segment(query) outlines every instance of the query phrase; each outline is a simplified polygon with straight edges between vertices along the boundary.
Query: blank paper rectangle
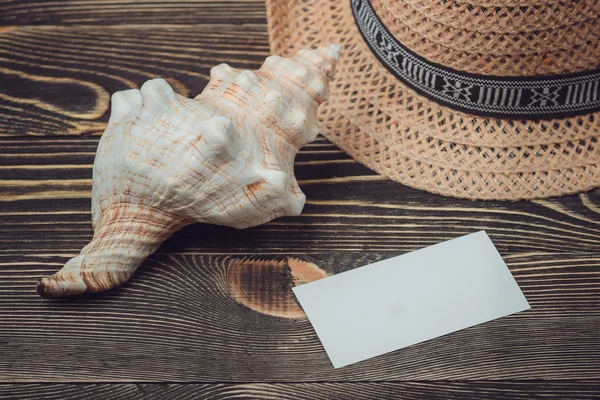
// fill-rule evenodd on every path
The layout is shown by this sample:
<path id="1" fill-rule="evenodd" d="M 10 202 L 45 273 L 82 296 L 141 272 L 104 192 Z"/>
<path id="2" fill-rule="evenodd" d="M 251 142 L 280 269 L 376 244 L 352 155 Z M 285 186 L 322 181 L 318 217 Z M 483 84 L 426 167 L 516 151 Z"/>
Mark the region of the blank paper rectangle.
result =
<path id="1" fill-rule="evenodd" d="M 528 303 L 500 255 L 485 232 L 481 231 L 413 252 L 341 273 L 327 278 L 292 288 L 312 324 L 335 368 L 344 366 L 530 308 Z"/>

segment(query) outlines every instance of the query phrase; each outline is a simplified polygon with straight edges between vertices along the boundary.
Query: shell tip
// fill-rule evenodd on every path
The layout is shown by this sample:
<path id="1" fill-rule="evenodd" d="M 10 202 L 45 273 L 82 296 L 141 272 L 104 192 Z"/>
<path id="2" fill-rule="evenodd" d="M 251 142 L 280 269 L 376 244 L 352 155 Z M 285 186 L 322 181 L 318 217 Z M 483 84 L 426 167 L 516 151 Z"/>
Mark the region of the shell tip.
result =
<path id="1" fill-rule="evenodd" d="M 92 291 L 88 287 L 86 283 L 78 276 L 70 274 L 66 276 L 63 275 L 58 278 L 56 276 L 44 277 L 38 280 L 36 287 L 37 293 L 44 298 L 56 298 L 81 294 Z"/>
<path id="2" fill-rule="evenodd" d="M 60 297 L 60 290 L 57 291 L 58 288 L 51 283 L 55 282 L 48 278 L 42 278 L 37 281 L 36 290 L 39 295 L 44 298 L 55 298 Z"/>
<path id="3" fill-rule="evenodd" d="M 337 61 L 339 58 L 340 53 L 341 49 L 341 44 L 337 43 L 333 44 L 331 44 L 328 46 L 322 47 L 318 49 L 333 59 Z"/>

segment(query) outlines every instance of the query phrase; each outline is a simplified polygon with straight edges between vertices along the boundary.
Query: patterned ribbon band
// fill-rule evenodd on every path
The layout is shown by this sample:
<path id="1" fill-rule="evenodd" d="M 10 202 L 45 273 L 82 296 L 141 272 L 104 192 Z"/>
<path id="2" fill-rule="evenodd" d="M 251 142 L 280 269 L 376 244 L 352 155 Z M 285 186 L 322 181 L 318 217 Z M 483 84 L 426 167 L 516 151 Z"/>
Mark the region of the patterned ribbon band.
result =
<path id="1" fill-rule="evenodd" d="M 584 114 L 600 110 L 600 69 L 572 74 L 545 76 L 510 77 L 477 75 L 455 70 L 429 61 L 410 50 L 398 41 L 383 24 L 367 0 L 351 0 L 352 9 L 356 23 L 364 39 L 373 53 L 385 67 L 406 85 L 427 98 L 438 103 L 469 114 L 499 118 L 526 119 L 530 120 L 559 118 Z"/>

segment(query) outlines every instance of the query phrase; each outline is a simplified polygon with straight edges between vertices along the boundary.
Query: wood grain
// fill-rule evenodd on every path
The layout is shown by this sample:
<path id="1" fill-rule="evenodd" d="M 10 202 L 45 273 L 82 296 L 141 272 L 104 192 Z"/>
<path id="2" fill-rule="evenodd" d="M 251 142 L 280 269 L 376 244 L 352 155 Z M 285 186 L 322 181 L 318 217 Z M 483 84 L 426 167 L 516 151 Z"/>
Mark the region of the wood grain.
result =
<path id="1" fill-rule="evenodd" d="M 177 92 L 185 96 L 198 95 L 208 81 L 210 67 L 225 62 L 236 68 L 256 69 L 268 54 L 267 34 L 263 25 L 207 25 L 188 26 L 116 26 L 60 27 L 52 26 L 30 27 L 17 27 L 0 31 L 0 126 L 0 135 L 78 135 L 102 133 L 109 116 L 109 96 L 116 91 L 140 87 L 146 80 L 158 77 L 164 77 Z"/>
<path id="2" fill-rule="evenodd" d="M 250 381 L 273 382 L 309 382 L 377 380 L 496 379 L 597 379 L 600 368 L 600 346 L 596 329 L 600 322 L 600 255 L 524 255 L 507 258 L 510 268 L 532 306 L 532 310 L 481 325 L 334 371 L 320 343 L 307 319 L 278 318 L 251 310 L 234 299 L 230 276 L 246 257 L 227 255 L 177 255 L 160 253 L 150 258 L 125 286 L 103 294 L 56 301 L 44 301 L 35 294 L 35 279 L 58 269 L 67 258 L 58 256 L 3 257 L 0 273 L 0 374 L 2 381 L 47 382 L 131 382 L 229 382 Z M 321 254 L 297 254 L 296 257 L 313 263 L 332 274 L 395 255 L 394 253 L 329 251 Z M 272 307 L 288 285 L 270 285 L 248 276 L 245 284 L 247 292 L 257 289 L 256 296 Z M 258 254 L 258 258 L 278 260 L 281 256 L 267 256 Z"/>
<path id="3" fill-rule="evenodd" d="M 190 24 L 225 23 L 229 24 L 234 23 L 244 24 L 265 22 L 265 10 L 264 1 L 256 0 L 216 1 L 180 0 L 112 1 L 84 0 L 42 1 L 30 0 L 14 0 L 0 2 L 0 25 L 84 25 L 165 24 L 177 25 Z"/>
<path id="4" fill-rule="evenodd" d="M 208 399 L 212 400 L 227 399 L 271 400 L 275 399 L 286 400 L 349 400 L 395 399 L 400 400 L 470 400 L 493 399 L 501 400 L 518 399 L 546 399 L 551 398 L 575 400 L 598 399 L 599 385 L 595 382 L 557 382 L 535 381 L 519 382 L 511 381 L 499 382 L 495 381 L 481 382 L 442 382 L 384 382 L 352 383 L 346 382 L 290 384 L 261 384 L 251 383 L 229 384 L 54 384 L 0 385 L 0 399 L 15 400 L 39 399 L 56 400 L 68 399 L 94 400 L 98 399 L 157 400 L 167 399 L 176 400 Z"/>
<path id="5" fill-rule="evenodd" d="M 210 68 L 223 61 L 240 68 L 257 68 L 268 52 L 264 2 L 255 0 L 224 1 L 68 1 L 0 0 L 0 284 L 0 383 L 1 399 L 164 399 L 424 399 L 593 399 L 600 394 L 600 191 L 534 202 L 474 202 L 431 195 L 390 182 L 358 164 L 322 137 L 302 150 L 296 159 L 296 175 L 308 199 L 303 214 L 244 231 L 206 225 L 192 225 L 174 235 L 146 262 L 125 286 L 106 293 L 53 301 L 41 300 L 35 292 L 35 280 L 57 270 L 91 239 L 90 190 L 95 149 L 108 118 L 110 94 L 138 86 L 150 78 L 163 77 L 185 97 L 199 93 L 207 81 Z M 533 308 L 529 311 L 497 320 L 334 371 L 313 329 L 290 296 L 290 288 L 306 278 L 290 272 L 290 262 L 317 266 L 330 275 L 472 232 L 485 228 L 501 253 Z"/>
<path id="6" fill-rule="evenodd" d="M 186 228 L 164 247 L 165 252 L 222 253 L 234 251 L 240 254 L 343 251 L 385 251 L 406 252 L 485 228 L 503 255 L 527 253 L 599 253 L 600 217 L 600 191 L 536 202 L 475 202 L 430 195 L 388 181 L 356 163 L 326 140 L 321 138 L 301 151 L 296 161 L 296 176 L 309 201 L 299 217 L 279 219 L 267 225 L 244 231 L 208 226 L 196 225 Z M 91 239 L 90 213 L 91 169 L 98 139 L 94 137 L 76 139 L 59 137 L 49 138 L 0 138 L 0 217 L 4 223 L 0 230 L 0 249 L 8 249 L 16 243 L 28 254 L 55 252 L 74 254 Z M 43 236 L 52 232 L 52 239 Z"/>

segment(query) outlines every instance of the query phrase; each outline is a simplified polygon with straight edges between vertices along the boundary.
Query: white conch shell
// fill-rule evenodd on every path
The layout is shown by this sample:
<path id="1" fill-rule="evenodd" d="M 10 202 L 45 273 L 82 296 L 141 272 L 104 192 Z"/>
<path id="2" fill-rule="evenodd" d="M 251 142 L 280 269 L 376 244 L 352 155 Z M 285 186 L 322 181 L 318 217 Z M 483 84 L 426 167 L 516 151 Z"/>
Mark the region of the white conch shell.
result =
<path id="1" fill-rule="evenodd" d="M 107 290 L 126 282 L 142 262 L 176 231 L 188 224 L 200 222 L 243 228 L 255 226 L 281 216 L 300 214 L 306 199 L 298 186 L 293 171 L 294 157 L 302 146 L 315 139 L 318 132 L 316 114 L 318 105 L 329 97 L 328 84 L 334 72 L 340 48 L 337 44 L 315 50 L 303 50 L 291 58 L 269 56 L 258 71 L 238 71 L 224 64 L 212 68 L 210 81 L 202 93 L 193 100 L 177 95 L 165 80 L 157 79 L 146 82 L 141 88 L 113 94 L 111 118 L 98 146 L 93 171 L 92 214 L 94 237 L 84 249 L 53 276 L 40 279 L 37 286 L 38 293 L 46 298 Z"/>

